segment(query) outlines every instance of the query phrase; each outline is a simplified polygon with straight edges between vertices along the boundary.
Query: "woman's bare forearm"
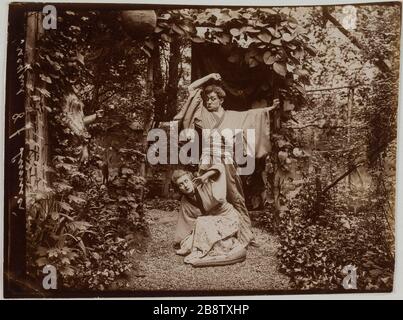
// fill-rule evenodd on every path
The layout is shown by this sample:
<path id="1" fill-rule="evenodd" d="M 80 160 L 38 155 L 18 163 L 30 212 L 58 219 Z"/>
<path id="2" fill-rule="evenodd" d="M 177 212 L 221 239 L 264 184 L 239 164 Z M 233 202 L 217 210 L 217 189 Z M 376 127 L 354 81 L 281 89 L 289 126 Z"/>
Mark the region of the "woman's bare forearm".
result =
<path id="1" fill-rule="evenodd" d="M 216 170 L 210 170 L 206 172 L 203 174 L 204 179 L 205 178 L 206 179 L 210 178 L 216 174 L 217 173 Z"/>
<path id="2" fill-rule="evenodd" d="M 95 121 L 97 117 L 96 113 L 93 114 L 85 117 L 84 118 L 84 124 L 86 125 L 91 123 Z"/>
<path id="3" fill-rule="evenodd" d="M 197 80 L 190 84 L 190 86 L 188 88 L 189 91 L 193 91 L 201 87 L 202 86 L 211 79 L 212 79 L 212 74 L 210 74 L 202 78 Z"/>
<path id="4" fill-rule="evenodd" d="M 189 86 L 189 90 L 190 92 L 201 87 L 203 85 L 210 80 L 221 81 L 222 79 L 220 74 L 218 73 L 212 73 L 202 78 L 197 80 L 194 82 Z"/>

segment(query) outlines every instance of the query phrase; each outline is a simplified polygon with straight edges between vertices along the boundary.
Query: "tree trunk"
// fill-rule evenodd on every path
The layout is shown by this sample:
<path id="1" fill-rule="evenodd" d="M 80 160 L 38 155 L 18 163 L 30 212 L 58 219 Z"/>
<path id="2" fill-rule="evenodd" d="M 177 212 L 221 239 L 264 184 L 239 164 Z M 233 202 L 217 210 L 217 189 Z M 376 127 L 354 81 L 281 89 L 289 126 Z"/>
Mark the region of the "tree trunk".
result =
<path id="1" fill-rule="evenodd" d="M 179 73 L 179 66 L 181 59 L 180 50 L 182 42 L 179 37 L 174 37 L 172 42 L 170 44 L 169 74 L 168 85 L 166 91 L 167 100 L 166 107 L 166 121 L 172 120 L 177 112 L 178 95 Z"/>
<path id="2" fill-rule="evenodd" d="M 166 97 L 164 88 L 162 75 L 161 60 L 160 47 L 158 43 L 155 43 L 155 46 L 153 50 L 151 59 L 152 67 L 152 74 L 153 78 L 152 85 L 152 89 L 155 100 L 155 104 L 154 111 L 156 125 L 158 126 L 159 122 L 164 121 L 165 108 L 166 102 Z"/>
<path id="3" fill-rule="evenodd" d="M 169 121 L 173 119 L 177 112 L 178 94 L 178 87 L 180 75 L 179 74 L 179 66 L 181 59 L 180 49 L 182 42 L 179 37 L 174 37 L 172 42 L 170 44 L 170 51 L 168 79 L 164 97 L 166 97 L 165 104 L 165 112 L 164 116 L 163 121 Z M 170 166 L 166 173 L 165 179 L 163 187 L 163 197 L 169 197 L 170 178 L 171 176 L 172 169 Z"/>
<path id="4" fill-rule="evenodd" d="M 147 140 L 148 132 L 151 128 L 154 120 L 154 115 L 153 110 L 149 110 L 149 112 L 144 120 L 143 141 L 142 139 L 143 153 L 147 154 L 148 141 Z M 153 97 L 153 76 L 154 74 L 153 69 L 154 65 L 153 60 L 153 56 L 149 59 L 148 64 L 146 84 L 146 91 L 149 98 L 152 99 Z M 144 156 L 140 169 L 140 174 L 145 180 L 147 177 L 147 160 Z"/>

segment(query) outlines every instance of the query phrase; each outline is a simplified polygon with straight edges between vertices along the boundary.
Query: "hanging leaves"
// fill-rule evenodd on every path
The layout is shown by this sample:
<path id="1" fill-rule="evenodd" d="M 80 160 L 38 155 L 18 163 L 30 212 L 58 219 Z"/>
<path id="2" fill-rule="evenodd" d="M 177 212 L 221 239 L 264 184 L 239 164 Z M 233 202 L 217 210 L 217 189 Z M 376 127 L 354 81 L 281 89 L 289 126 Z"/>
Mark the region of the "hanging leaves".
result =
<path id="1" fill-rule="evenodd" d="M 288 42 L 292 41 L 295 37 L 288 33 L 283 33 L 282 38 L 284 41 Z"/>
<path id="2" fill-rule="evenodd" d="M 186 34 L 185 31 L 175 24 L 173 24 L 173 28 L 172 26 L 173 31 L 182 36 Z"/>
<path id="3" fill-rule="evenodd" d="M 252 68 L 258 66 L 259 64 L 258 60 L 252 57 L 251 57 L 248 62 L 249 66 L 250 67 Z"/>
<path id="4" fill-rule="evenodd" d="M 50 77 L 43 74 L 40 74 L 39 76 L 41 80 L 50 84 L 52 83 L 52 81 Z"/>
<path id="5" fill-rule="evenodd" d="M 283 110 L 286 111 L 291 111 L 295 109 L 295 105 L 288 100 L 285 100 L 283 104 Z"/>
<path id="6" fill-rule="evenodd" d="M 285 77 L 287 73 L 287 71 L 286 67 L 283 63 L 275 62 L 274 61 L 273 68 L 273 69 L 275 72 L 283 77 Z"/>
<path id="7" fill-rule="evenodd" d="M 171 42 L 172 40 L 171 36 L 167 35 L 169 34 L 163 33 L 161 36 L 162 40 L 166 41 L 167 42 Z"/>
<path id="8" fill-rule="evenodd" d="M 249 11 L 242 9 L 233 10 L 227 8 L 223 9 L 217 8 L 192 15 L 182 10 L 170 10 L 164 13 L 158 23 L 159 29 L 154 30 L 156 35 L 166 42 L 172 41 L 171 34 L 173 33 L 189 39 L 195 43 L 210 43 L 238 47 L 237 52 L 232 52 L 226 59 L 231 63 L 243 63 L 251 68 L 262 66 L 269 72 L 283 78 L 287 78 L 287 72 L 294 75 L 306 54 L 314 53 L 312 49 L 306 49 L 307 41 L 305 34 L 306 30 L 298 25 L 298 21 L 292 17 L 283 14 L 269 8 L 263 10 Z M 301 85 L 293 90 L 284 89 L 284 94 L 293 100 L 304 92 L 302 83 L 306 84 L 310 81 L 305 75 L 301 76 L 296 75 L 291 82 L 289 78 L 282 85 L 288 86 Z"/>
<path id="9" fill-rule="evenodd" d="M 204 43 L 205 41 L 206 40 L 200 37 L 192 37 L 191 40 L 196 43 Z"/>
<path id="10" fill-rule="evenodd" d="M 82 64 L 84 67 L 85 63 L 84 60 L 84 56 L 82 54 L 78 53 L 76 59 L 76 60 Z"/>
<path id="11" fill-rule="evenodd" d="M 231 38 L 228 34 L 224 34 L 220 36 L 216 36 L 216 37 L 221 44 L 226 45 L 230 43 L 231 42 Z"/>
<path id="12" fill-rule="evenodd" d="M 239 36 L 241 34 L 240 30 L 236 28 L 232 28 L 231 30 L 230 28 L 230 34 L 235 37 Z"/>
<path id="13" fill-rule="evenodd" d="M 264 59 L 265 64 L 272 65 L 272 64 L 280 59 L 277 55 L 273 55 L 270 51 L 266 51 L 263 56 L 263 61 Z"/>
<path id="14" fill-rule="evenodd" d="M 312 46 L 308 45 L 307 46 L 306 44 L 305 49 L 310 55 L 314 56 L 316 55 L 316 51 Z"/>
<path id="15" fill-rule="evenodd" d="M 281 39 L 273 39 L 271 42 L 272 45 L 278 46 L 282 46 L 282 44 Z"/>
<path id="16" fill-rule="evenodd" d="M 149 40 L 147 40 L 146 42 L 145 40 L 145 44 L 150 50 L 154 50 L 155 46 L 153 41 Z"/>
<path id="17" fill-rule="evenodd" d="M 257 38 L 266 43 L 270 43 L 272 38 L 272 36 L 268 33 L 266 32 L 264 32 L 257 35 Z"/>
<path id="18" fill-rule="evenodd" d="M 269 8 L 260 8 L 259 10 L 262 12 L 267 13 L 271 15 L 276 15 L 279 13 L 273 9 Z"/>

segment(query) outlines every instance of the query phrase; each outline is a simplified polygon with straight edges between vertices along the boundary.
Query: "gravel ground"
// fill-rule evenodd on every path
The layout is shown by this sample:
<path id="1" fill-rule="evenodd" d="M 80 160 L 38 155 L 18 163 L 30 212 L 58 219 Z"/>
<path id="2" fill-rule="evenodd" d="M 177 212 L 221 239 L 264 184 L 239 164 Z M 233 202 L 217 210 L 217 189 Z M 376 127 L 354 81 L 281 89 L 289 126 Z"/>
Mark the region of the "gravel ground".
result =
<path id="1" fill-rule="evenodd" d="M 172 246 L 172 242 L 177 216 L 177 211 L 168 212 L 154 209 L 145 212 L 150 225 L 151 237 L 146 239 L 147 243 L 143 252 L 137 255 L 134 262 L 137 266 L 130 276 L 129 285 L 129 290 L 153 291 L 158 290 L 178 290 L 183 291 L 192 290 L 283 290 L 288 288 L 288 278 L 277 271 L 278 261 L 276 257 L 276 248 L 278 244 L 275 237 L 259 229 L 254 228 L 255 238 L 260 247 L 250 247 L 245 261 L 234 265 L 214 267 L 196 268 L 183 263 L 183 257 L 176 255 Z"/>

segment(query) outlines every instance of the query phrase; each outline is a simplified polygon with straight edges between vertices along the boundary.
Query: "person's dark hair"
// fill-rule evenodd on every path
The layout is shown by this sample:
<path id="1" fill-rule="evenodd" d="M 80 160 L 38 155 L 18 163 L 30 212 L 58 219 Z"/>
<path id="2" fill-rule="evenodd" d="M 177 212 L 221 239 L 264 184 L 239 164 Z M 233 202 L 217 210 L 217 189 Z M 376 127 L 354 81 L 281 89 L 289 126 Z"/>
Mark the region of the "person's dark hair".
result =
<path id="1" fill-rule="evenodd" d="M 204 102 L 206 99 L 207 95 L 213 92 L 215 92 L 219 98 L 224 99 L 226 95 L 225 91 L 219 85 L 211 84 L 213 85 L 208 85 L 203 91 L 203 95 L 202 95 Z"/>

